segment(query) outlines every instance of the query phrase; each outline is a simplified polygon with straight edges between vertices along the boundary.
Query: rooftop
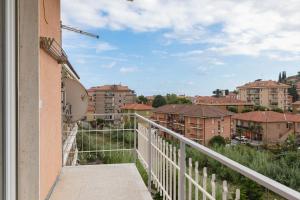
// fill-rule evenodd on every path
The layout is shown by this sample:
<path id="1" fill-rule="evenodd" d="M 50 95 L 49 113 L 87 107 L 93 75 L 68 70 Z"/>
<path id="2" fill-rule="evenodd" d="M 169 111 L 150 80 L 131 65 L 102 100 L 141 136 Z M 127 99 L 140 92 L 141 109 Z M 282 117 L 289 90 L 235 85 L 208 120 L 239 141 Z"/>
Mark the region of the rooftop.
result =
<path id="1" fill-rule="evenodd" d="M 298 115 L 284 113 L 280 113 L 272 111 L 254 111 L 252 112 L 235 114 L 232 118 L 235 119 L 247 121 L 260 122 L 300 122 L 300 116 Z"/>
<path id="2" fill-rule="evenodd" d="M 98 91 L 133 91 L 131 90 L 130 90 L 128 86 L 120 85 L 121 84 L 117 85 L 108 85 L 98 86 L 92 87 L 88 90 L 89 92 Z"/>
<path id="3" fill-rule="evenodd" d="M 155 113 L 161 113 L 178 114 L 186 116 L 190 116 L 206 118 L 217 117 L 221 117 L 233 115 L 233 113 L 214 107 L 199 105 L 189 105 L 175 104 L 171 104 L 169 105 L 165 105 L 157 108 L 152 111 Z"/>
<path id="4" fill-rule="evenodd" d="M 269 80 L 265 81 L 259 80 L 256 81 L 247 83 L 241 86 L 237 87 L 238 88 L 279 88 L 277 87 L 284 88 L 289 88 L 290 86 L 285 84 L 276 82 L 277 81 Z"/>
<path id="5" fill-rule="evenodd" d="M 152 110 L 153 108 L 154 107 L 145 104 L 141 104 L 135 103 L 133 104 L 127 104 L 121 107 L 121 109 L 134 110 L 138 110 L 142 111 L 145 110 Z"/>
<path id="6" fill-rule="evenodd" d="M 196 104 L 211 105 L 253 105 L 252 103 L 248 103 L 244 101 L 232 98 L 222 97 L 203 96 L 202 96 L 198 96 L 196 100 Z"/>

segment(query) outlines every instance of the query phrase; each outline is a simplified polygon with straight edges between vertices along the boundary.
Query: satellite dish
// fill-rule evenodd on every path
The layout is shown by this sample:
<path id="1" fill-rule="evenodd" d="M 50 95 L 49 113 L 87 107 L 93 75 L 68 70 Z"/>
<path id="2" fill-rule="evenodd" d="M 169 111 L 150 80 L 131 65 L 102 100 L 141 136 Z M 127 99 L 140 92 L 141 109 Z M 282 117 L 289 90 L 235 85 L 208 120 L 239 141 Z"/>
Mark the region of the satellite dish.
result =
<path id="1" fill-rule="evenodd" d="M 85 117 L 88 107 L 88 94 L 86 90 L 82 84 L 79 81 L 72 79 L 67 78 L 63 80 L 63 121 L 68 123 L 75 122 Z"/>

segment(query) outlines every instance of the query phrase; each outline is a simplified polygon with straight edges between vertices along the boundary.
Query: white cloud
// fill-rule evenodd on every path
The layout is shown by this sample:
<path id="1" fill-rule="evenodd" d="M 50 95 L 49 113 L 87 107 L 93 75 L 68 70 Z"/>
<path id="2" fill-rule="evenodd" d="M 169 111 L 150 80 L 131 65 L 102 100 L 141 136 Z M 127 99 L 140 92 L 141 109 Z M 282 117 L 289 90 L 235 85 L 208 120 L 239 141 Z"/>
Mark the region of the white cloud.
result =
<path id="1" fill-rule="evenodd" d="M 126 73 L 124 74 L 129 73 L 136 72 L 137 70 L 137 68 L 135 67 L 121 67 L 120 70 L 121 73 Z"/>
<path id="2" fill-rule="evenodd" d="M 203 50 L 191 50 L 193 51 L 189 51 L 177 53 L 173 54 L 173 56 L 182 57 L 193 57 L 201 55 L 203 52 Z"/>
<path id="3" fill-rule="evenodd" d="M 102 43 L 98 43 L 95 48 L 96 48 L 96 52 L 100 53 L 99 52 L 109 51 L 117 49 L 117 48 L 113 46 L 108 43 L 104 42 L 100 42 Z"/>
<path id="4" fill-rule="evenodd" d="M 220 0 L 216 1 L 206 0 L 147 0 L 130 2 L 123 0 L 115 0 L 111 1 L 103 0 L 62 0 L 62 13 L 63 21 L 83 27 L 108 28 L 114 30 L 130 29 L 137 32 L 163 30 L 165 32 L 164 36 L 167 40 L 166 43 L 175 40 L 185 43 L 200 43 L 209 44 L 211 50 L 224 55 L 234 55 L 239 54 L 243 55 L 258 56 L 269 51 L 300 52 L 300 0 L 283 0 L 279 1 L 269 0 L 245 0 L 241 1 L 231 0 Z M 99 49 L 111 50 L 109 46 L 102 45 Z"/>
<path id="5" fill-rule="evenodd" d="M 114 61 L 112 62 L 101 66 L 101 68 L 110 69 L 112 69 L 117 63 Z"/>

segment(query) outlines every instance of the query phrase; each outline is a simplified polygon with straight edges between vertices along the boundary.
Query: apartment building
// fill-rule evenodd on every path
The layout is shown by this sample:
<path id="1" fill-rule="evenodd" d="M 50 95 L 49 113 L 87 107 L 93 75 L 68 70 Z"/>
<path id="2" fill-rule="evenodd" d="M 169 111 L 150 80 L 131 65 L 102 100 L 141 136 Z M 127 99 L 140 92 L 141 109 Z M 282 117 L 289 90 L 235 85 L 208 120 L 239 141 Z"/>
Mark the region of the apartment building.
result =
<path id="1" fill-rule="evenodd" d="M 121 107 L 122 113 L 136 113 L 142 116 L 146 117 L 150 117 L 152 115 L 152 111 L 153 107 L 149 105 L 143 104 L 134 103 L 132 104 L 125 104 L 125 105 Z"/>
<path id="2" fill-rule="evenodd" d="M 265 144 L 269 144 L 280 143 L 284 142 L 290 134 L 294 134 L 299 135 L 300 133 L 300 116 L 293 114 L 281 113 L 270 111 L 254 111 L 252 112 L 235 114 L 232 118 L 233 122 L 233 129 L 234 135 L 243 135 L 252 140 L 259 141 Z"/>
<path id="3" fill-rule="evenodd" d="M 152 119 L 158 123 L 185 136 L 186 137 L 198 142 L 206 145 L 213 136 L 220 135 L 225 138 L 230 138 L 231 132 L 231 119 L 232 113 L 225 110 L 214 107 L 209 106 L 197 105 L 185 105 L 176 104 L 172 105 L 168 105 L 162 106 L 153 110 Z"/>
<path id="4" fill-rule="evenodd" d="M 94 105 L 96 114 L 111 113 L 120 113 L 121 111 L 121 107 L 125 105 L 126 104 L 131 104 L 136 102 L 136 95 L 134 91 L 128 88 L 128 86 L 118 85 L 105 85 L 103 86 L 99 86 L 93 87 L 88 90 L 89 96 L 91 96 L 93 101 L 92 105 Z"/>
<path id="5" fill-rule="evenodd" d="M 241 112 L 246 109 L 250 109 L 252 110 L 254 105 L 253 103 L 240 100 L 230 96 L 231 97 L 221 97 L 203 96 L 197 96 L 195 100 L 194 99 L 194 104 L 208 106 L 212 106 L 217 107 L 224 110 L 229 110 L 227 109 L 232 108 L 236 109 L 237 112 Z"/>
<path id="6" fill-rule="evenodd" d="M 289 103 L 290 105 L 288 94 L 288 89 L 290 86 L 285 84 L 270 80 L 266 81 L 263 81 L 259 79 L 253 82 L 250 82 L 238 87 L 237 86 L 238 94 L 238 99 L 241 100 L 245 101 L 249 103 L 253 103 L 256 105 L 264 106 L 270 109 L 279 108 L 284 110 L 288 110 L 289 108 Z"/>

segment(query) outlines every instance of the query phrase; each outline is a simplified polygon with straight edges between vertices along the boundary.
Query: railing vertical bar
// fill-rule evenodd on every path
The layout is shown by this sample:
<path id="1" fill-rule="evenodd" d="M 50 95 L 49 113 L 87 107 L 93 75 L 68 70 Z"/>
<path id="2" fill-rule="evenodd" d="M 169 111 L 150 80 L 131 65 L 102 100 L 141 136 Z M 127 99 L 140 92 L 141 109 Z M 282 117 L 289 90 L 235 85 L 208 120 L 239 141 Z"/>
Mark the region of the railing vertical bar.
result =
<path id="1" fill-rule="evenodd" d="M 103 151 L 102 155 L 105 156 L 105 151 L 104 153 L 105 148 L 104 150 L 105 146 L 104 148 L 105 142 L 105 134 L 104 136 L 105 132 L 102 132 L 102 141 L 103 139 L 102 146 Z"/>
<path id="2" fill-rule="evenodd" d="M 137 145 L 136 147 L 137 141 L 137 118 L 135 113 L 134 118 L 134 160 L 135 164 L 137 161 Z"/>
<path id="3" fill-rule="evenodd" d="M 112 150 L 111 152 L 112 148 L 112 138 L 111 125 L 110 126 L 110 132 L 109 130 L 110 136 L 110 149 L 109 154 L 110 152 L 110 156 L 111 158 L 111 154 Z"/>
<path id="4" fill-rule="evenodd" d="M 203 188 L 206 192 L 207 186 L 207 169 L 205 166 L 203 169 Z M 203 200 L 206 200 L 206 195 L 207 194 L 203 193 Z"/>
<path id="5" fill-rule="evenodd" d="M 163 148 L 162 147 L 162 140 L 163 139 L 159 138 L 159 149 L 161 152 L 159 152 L 159 183 L 162 184 L 162 178 L 163 180 L 162 175 L 162 160 L 163 156 L 162 153 L 161 153 Z M 160 195 L 164 194 L 162 193 L 162 189 L 163 188 L 159 187 L 160 188 L 159 192 L 160 190 Z"/>
<path id="6" fill-rule="evenodd" d="M 176 166 L 178 162 L 177 161 L 177 150 L 175 146 L 173 148 L 173 160 L 175 164 L 173 170 L 173 199 L 176 200 L 177 194 L 177 170 Z"/>
<path id="7" fill-rule="evenodd" d="M 192 200 L 192 183 L 190 178 L 188 184 L 189 184 L 188 187 L 188 199 L 191 200 Z M 191 179 L 192 177 L 192 158 L 189 158 L 189 175 Z"/>
<path id="8" fill-rule="evenodd" d="M 216 179 L 216 175 L 214 174 L 212 174 L 211 183 L 212 197 L 215 198 L 216 198 L 216 182 L 215 184 Z"/>
<path id="9" fill-rule="evenodd" d="M 91 135 L 90 134 L 90 129 L 91 125 L 89 122 L 88 126 L 89 124 L 88 136 L 89 134 L 88 138 L 89 136 L 89 141 L 88 145 L 89 143 L 88 147 L 89 151 L 88 149 L 89 155 L 89 157 L 91 153 L 89 152 L 91 152 L 90 148 L 90 144 L 91 140 L 90 142 L 91 138 L 90 140 Z"/>
<path id="10" fill-rule="evenodd" d="M 227 186 L 227 181 L 224 180 L 223 183 L 223 189 L 222 196 L 222 200 L 227 200 L 228 189 Z"/>
<path id="11" fill-rule="evenodd" d="M 170 181 L 169 187 L 169 191 L 170 199 L 174 199 L 171 197 L 173 196 L 172 193 L 173 195 L 172 190 L 172 186 L 173 182 L 172 179 L 173 175 L 172 168 L 173 170 L 173 165 L 170 161 L 169 172 L 170 176 L 169 176 L 170 178 L 169 183 Z M 173 147 L 170 143 L 169 148 L 170 153 L 169 151 L 170 158 L 172 162 L 173 153 L 172 148 L 173 150 Z"/>
<path id="12" fill-rule="evenodd" d="M 147 162 L 148 166 L 148 189 L 150 193 L 151 191 L 151 164 L 152 166 L 151 161 L 151 125 L 149 122 L 148 137 L 148 164 Z"/>
<path id="13" fill-rule="evenodd" d="M 184 200 L 185 198 L 185 171 L 186 167 L 185 158 L 185 143 L 182 141 L 180 141 L 180 152 L 179 173 L 179 200 Z"/>
<path id="14" fill-rule="evenodd" d="M 168 168 L 169 166 L 169 162 L 167 158 L 166 161 L 166 171 L 165 169 L 166 173 L 166 183 L 165 190 L 168 195 L 169 193 L 169 175 L 168 171 L 169 172 Z M 169 153 L 169 145 L 166 141 L 166 158 L 170 157 L 169 156 L 168 151 Z"/>
<path id="15" fill-rule="evenodd" d="M 198 169 L 199 165 L 197 160 L 195 163 L 195 181 L 197 185 L 196 184 L 195 187 L 195 200 L 198 200 L 198 187 L 197 186 L 199 183 L 199 170 Z"/>
<path id="16" fill-rule="evenodd" d="M 163 170 L 162 168 L 163 172 L 163 189 L 165 190 L 166 186 L 166 176 L 165 171 L 166 173 L 165 169 L 166 163 L 165 154 L 166 156 L 165 151 L 166 153 L 165 149 L 166 145 L 165 140 L 163 140 Z M 163 199 L 165 199 L 166 193 L 165 195 L 165 191 L 163 193 Z"/>
<path id="17" fill-rule="evenodd" d="M 125 129 L 124 131 L 125 127 L 125 123 L 123 121 L 122 125 L 123 123 L 123 132 L 122 130 L 123 134 L 123 142 L 122 140 L 123 144 L 123 151 L 122 152 L 124 157 L 124 155 L 125 151 L 124 153 L 125 145 Z M 124 120 L 123 117 L 122 119 Z"/>
<path id="18" fill-rule="evenodd" d="M 95 137 L 96 143 L 96 160 L 98 157 L 98 152 L 97 148 L 98 144 L 97 140 L 98 128 L 97 119 L 95 123 L 96 127 L 96 133 Z"/>

